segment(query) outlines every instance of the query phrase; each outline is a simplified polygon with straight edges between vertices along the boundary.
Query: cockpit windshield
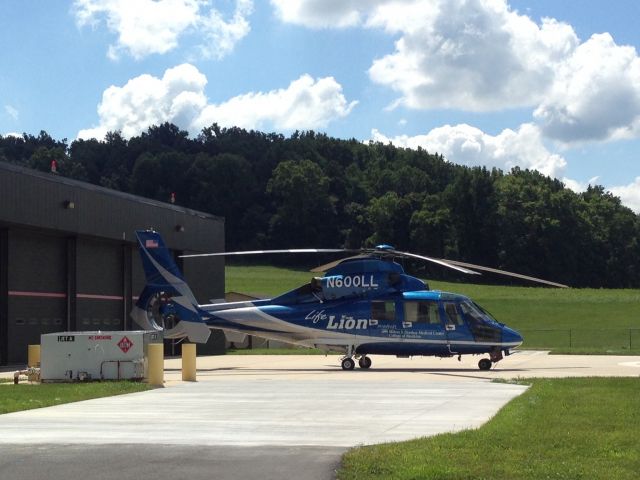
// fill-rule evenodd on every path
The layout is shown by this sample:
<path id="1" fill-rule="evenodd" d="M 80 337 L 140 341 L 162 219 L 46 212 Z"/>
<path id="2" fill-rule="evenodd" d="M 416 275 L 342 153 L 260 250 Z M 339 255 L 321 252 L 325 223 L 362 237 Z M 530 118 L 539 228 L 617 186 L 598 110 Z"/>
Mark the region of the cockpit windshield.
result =
<path id="1" fill-rule="evenodd" d="M 481 311 L 482 311 L 486 318 L 491 322 L 495 323 L 500 324 L 490 312 L 480 305 L 474 302 L 473 302 L 476 307 Z"/>
<path id="2" fill-rule="evenodd" d="M 502 331 L 499 323 L 485 310 L 477 304 L 469 300 L 464 300 L 459 305 L 467 321 L 469 327 L 476 341 L 493 342 L 499 342 L 502 336 Z"/>
<path id="3" fill-rule="evenodd" d="M 483 323 L 494 324 L 498 323 L 486 310 L 479 305 L 474 302 L 470 301 L 464 301 L 459 304 L 464 314 L 477 322 Z"/>

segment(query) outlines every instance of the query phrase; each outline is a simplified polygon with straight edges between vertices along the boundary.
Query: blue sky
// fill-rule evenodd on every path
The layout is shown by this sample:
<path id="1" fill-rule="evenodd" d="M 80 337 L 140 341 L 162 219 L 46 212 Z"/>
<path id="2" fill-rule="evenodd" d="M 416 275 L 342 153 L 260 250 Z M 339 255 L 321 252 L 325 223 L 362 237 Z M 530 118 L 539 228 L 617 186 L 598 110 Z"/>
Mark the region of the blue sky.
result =
<path id="1" fill-rule="evenodd" d="M 138 134 L 152 124 L 170 121 L 193 134 L 214 122 L 288 134 L 294 129 L 313 129 L 341 138 L 373 139 L 444 154 L 449 161 L 469 165 L 534 168 L 561 179 L 574 190 L 584 189 L 589 182 L 604 185 L 635 210 L 640 212 L 640 61 L 638 57 L 640 2 L 633 0 L 600 1 L 578 0 L 261 0 L 80 0 L 65 2 L 6 0 L 0 4 L 0 134 L 47 132 L 56 138 L 102 137 L 107 130 L 121 130 L 126 137 Z"/>

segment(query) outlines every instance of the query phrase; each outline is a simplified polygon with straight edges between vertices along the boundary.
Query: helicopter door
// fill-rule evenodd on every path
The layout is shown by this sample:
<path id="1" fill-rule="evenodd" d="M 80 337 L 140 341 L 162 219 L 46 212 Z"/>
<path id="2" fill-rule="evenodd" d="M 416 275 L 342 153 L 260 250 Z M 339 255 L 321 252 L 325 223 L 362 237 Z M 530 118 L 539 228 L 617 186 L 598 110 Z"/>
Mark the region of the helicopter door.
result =
<path id="1" fill-rule="evenodd" d="M 446 336 L 445 327 L 442 321 L 438 302 L 433 300 L 408 300 L 404 302 L 404 316 L 402 324 L 405 338 L 414 339 L 426 342 L 430 354 L 443 354 L 448 352 L 448 348 L 445 342 Z M 421 349 L 426 348 L 422 344 Z"/>
<path id="2" fill-rule="evenodd" d="M 443 316 L 447 338 L 448 345 L 451 353 L 457 353 L 459 348 L 459 342 L 468 342 L 474 340 L 472 334 L 464 320 L 459 307 L 456 302 L 450 301 L 443 301 L 442 304 Z"/>
<path id="3" fill-rule="evenodd" d="M 370 322 L 373 326 L 380 327 L 389 328 L 389 325 L 394 325 L 396 320 L 396 302 L 391 300 L 383 301 L 377 301 L 375 300 L 371 302 L 371 318 L 374 322 Z"/>
<path id="4" fill-rule="evenodd" d="M 401 331 L 397 327 L 397 321 L 401 319 L 401 315 L 398 314 L 398 308 L 394 300 L 374 300 L 370 302 L 370 319 L 368 328 L 368 332 L 363 331 L 358 333 L 367 334 L 377 337 L 381 336 L 388 338 L 401 338 Z"/>

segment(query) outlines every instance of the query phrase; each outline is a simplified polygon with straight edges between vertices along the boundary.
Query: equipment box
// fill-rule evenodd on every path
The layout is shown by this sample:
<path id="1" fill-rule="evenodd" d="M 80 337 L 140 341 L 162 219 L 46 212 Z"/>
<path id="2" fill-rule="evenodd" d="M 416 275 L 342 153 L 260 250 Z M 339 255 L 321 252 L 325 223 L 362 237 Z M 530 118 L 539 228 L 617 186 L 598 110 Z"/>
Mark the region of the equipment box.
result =
<path id="1" fill-rule="evenodd" d="M 41 335 L 41 378 L 42 382 L 53 381 L 119 380 L 126 379 L 140 380 L 147 377 L 147 347 L 149 343 L 162 343 L 162 335 L 155 331 L 98 331 L 96 332 L 60 332 Z"/>

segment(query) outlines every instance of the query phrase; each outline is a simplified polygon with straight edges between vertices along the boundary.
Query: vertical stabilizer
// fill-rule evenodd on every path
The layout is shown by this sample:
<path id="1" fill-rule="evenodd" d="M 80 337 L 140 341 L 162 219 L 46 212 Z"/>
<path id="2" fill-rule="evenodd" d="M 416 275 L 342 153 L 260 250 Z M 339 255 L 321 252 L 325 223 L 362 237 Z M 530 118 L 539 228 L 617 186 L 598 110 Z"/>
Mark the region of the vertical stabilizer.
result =
<path id="1" fill-rule="evenodd" d="M 164 338 L 182 338 L 187 337 L 191 342 L 206 343 L 210 334 L 209 327 L 204 323 L 203 315 L 207 315 L 199 307 L 194 295 L 186 283 L 164 242 L 162 238 L 156 231 L 136 231 L 141 257 L 146 279 L 146 285 L 131 313 L 132 318 L 143 328 L 164 331 Z"/>

